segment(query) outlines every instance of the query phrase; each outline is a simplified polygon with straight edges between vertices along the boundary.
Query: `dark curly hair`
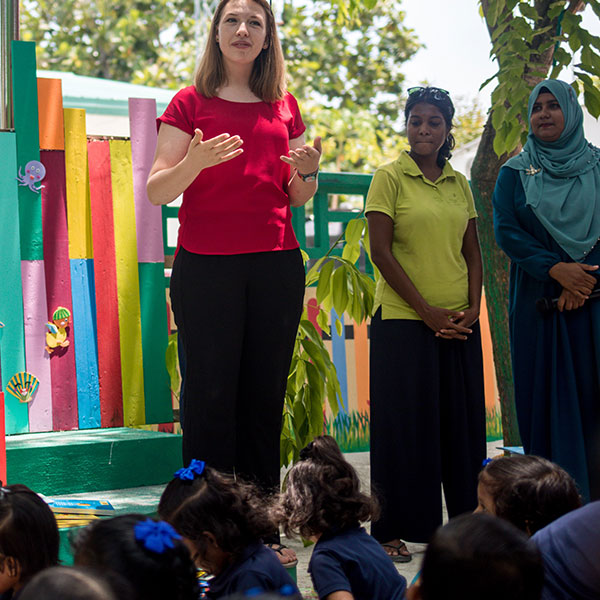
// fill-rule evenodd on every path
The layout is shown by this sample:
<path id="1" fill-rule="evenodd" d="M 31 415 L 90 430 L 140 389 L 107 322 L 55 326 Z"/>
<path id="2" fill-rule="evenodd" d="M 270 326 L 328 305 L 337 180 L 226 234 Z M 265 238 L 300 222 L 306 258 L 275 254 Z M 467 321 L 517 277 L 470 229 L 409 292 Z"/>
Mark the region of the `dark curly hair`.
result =
<path id="1" fill-rule="evenodd" d="M 479 473 L 479 481 L 494 499 L 496 516 L 507 520 L 520 529 L 531 535 L 566 513 L 580 507 L 582 503 L 576 484 L 572 477 L 558 465 L 539 456 L 523 455 L 514 455 L 494 459 Z"/>
<path id="2" fill-rule="evenodd" d="M 437 161 L 437 165 L 442 169 L 446 162 L 452 156 L 451 152 L 455 146 L 455 139 L 451 131 L 453 127 L 453 118 L 455 114 L 455 108 L 448 93 L 440 93 L 439 88 L 425 87 L 409 95 L 404 108 L 405 121 L 408 122 L 412 108 L 418 104 L 425 103 L 435 106 L 441 113 L 448 129 L 448 134 L 446 140 L 438 152 Z"/>
<path id="3" fill-rule="evenodd" d="M 115 572 L 127 580 L 136 593 L 132 600 L 163 600 L 167 598 L 174 600 L 195 600 L 198 594 L 196 570 L 188 550 L 181 540 L 173 539 L 173 548 L 167 547 L 161 552 L 156 552 L 145 547 L 143 541 L 136 539 L 135 526 L 139 523 L 148 519 L 147 515 L 131 514 L 96 521 L 80 532 L 73 542 L 74 560 L 76 565 Z"/>
<path id="4" fill-rule="evenodd" d="M 426 550 L 422 565 L 420 584 L 422 600 L 478 600 L 482 598 L 489 600 L 535 600 L 541 598 L 544 576 L 542 558 L 534 543 L 522 532 L 506 521 L 487 514 L 480 513 L 463 515 L 450 520 L 445 526 L 438 528 Z"/>
<path id="5" fill-rule="evenodd" d="M 12 577 L 19 572 L 19 583 L 24 584 L 36 574 L 44 569 L 58 564 L 59 554 L 59 534 L 55 518 L 47 503 L 28 487 L 21 484 L 14 484 L 0 488 L 0 572 L 7 570 Z"/>
<path id="6" fill-rule="evenodd" d="M 235 561 L 247 546 L 263 538 L 271 536 L 276 530 L 276 526 L 271 515 L 270 506 L 264 499 L 254 485 L 206 466 L 201 476 L 195 479 L 189 487 L 184 484 L 173 484 L 173 498 L 184 498 L 178 508 L 173 510 L 174 502 L 163 502 L 163 510 L 170 512 L 169 520 L 179 533 L 193 543 L 199 555 L 203 556 L 207 549 L 206 531 L 213 534 L 220 549 L 231 554 Z"/>
<path id="7" fill-rule="evenodd" d="M 363 522 L 376 519 L 380 513 L 377 501 L 360 490 L 360 481 L 354 468 L 346 461 L 335 440 L 329 436 L 319 436 L 300 453 L 301 460 L 295 464 L 288 473 L 285 490 L 281 497 L 278 513 L 286 536 L 298 534 L 306 538 L 325 533 L 332 533 L 356 526 Z"/>

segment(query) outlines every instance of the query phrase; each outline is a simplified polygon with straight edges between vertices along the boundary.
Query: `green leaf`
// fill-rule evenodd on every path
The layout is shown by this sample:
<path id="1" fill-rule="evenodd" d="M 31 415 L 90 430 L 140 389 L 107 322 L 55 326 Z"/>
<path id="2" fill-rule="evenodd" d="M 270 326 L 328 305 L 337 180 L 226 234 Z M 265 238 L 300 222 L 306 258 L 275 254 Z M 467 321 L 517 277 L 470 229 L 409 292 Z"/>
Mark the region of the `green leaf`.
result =
<path id="1" fill-rule="evenodd" d="M 334 267 L 334 262 L 335 261 L 331 260 L 324 264 L 320 271 L 319 276 L 316 295 L 317 301 L 320 305 L 324 300 L 330 293 L 331 287 L 331 275 L 333 271 Z"/>
<path id="2" fill-rule="evenodd" d="M 329 324 L 329 320 L 328 313 L 327 313 L 321 309 L 318 314 L 316 319 L 319 326 L 323 331 L 329 334 L 330 329 Z"/>
<path id="3" fill-rule="evenodd" d="M 346 243 L 351 244 L 358 245 L 365 227 L 365 218 L 356 218 L 349 221 L 346 227 L 345 234 Z"/>
<path id="4" fill-rule="evenodd" d="M 353 264 L 359 259 L 360 255 L 360 247 L 356 244 L 345 244 L 342 254 L 342 258 L 343 258 Z"/>
<path id="5" fill-rule="evenodd" d="M 341 316 L 345 310 L 348 302 L 348 298 L 346 269 L 346 265 L 342 264 L 335 271 L 332 278 L 332 287 L 333 305 L 337 314 Z"/>
<path id="6" fill-rule="evenodd" d="M 170 381 L 170 388 L 177 398 L 179 398 L 181 381 L 178 368 L 179 364 L 177 344 L 178 346 L 178 335 L 177 332 L 169 335 L 168 339 L 168 343 L 165 355 L 166 366 Z"/>

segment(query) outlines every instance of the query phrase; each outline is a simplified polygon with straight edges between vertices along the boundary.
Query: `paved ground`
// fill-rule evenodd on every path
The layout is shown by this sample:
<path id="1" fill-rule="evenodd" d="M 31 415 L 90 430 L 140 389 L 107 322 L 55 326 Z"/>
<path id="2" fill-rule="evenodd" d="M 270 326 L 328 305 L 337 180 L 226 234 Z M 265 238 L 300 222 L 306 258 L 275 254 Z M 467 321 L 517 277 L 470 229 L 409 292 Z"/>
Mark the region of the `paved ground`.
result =
<path id="1" fill-rule="evenodd" d="M 312 546 L 304 548 L 301 540 L 284 538 L 282 542 L 294 549 L 298 556 L 297 575 L 298 586 L 307 599 L 311 597 L 312 583 L 307 572 L 308 564 L 312 550 Z M 407 543 L 408 548 L 413 554 L 413 560 L 408 563 L 395 563 L 398 570 L 410 583 L 419 570 L 426 546 L 422 544 L 413 544 Z M 369 453 L 352 453 L 346 454 L 347 460 L 354 466 L 358 473 L 365 490 L 369 489 L 370 472 Z M 495 456 L 502 452 L 496 448 L 502 443 L 498 441 L 488 443 L 488 456 Z M 444 505 L 444 522 L 447 518 L 446 510 Z"/>

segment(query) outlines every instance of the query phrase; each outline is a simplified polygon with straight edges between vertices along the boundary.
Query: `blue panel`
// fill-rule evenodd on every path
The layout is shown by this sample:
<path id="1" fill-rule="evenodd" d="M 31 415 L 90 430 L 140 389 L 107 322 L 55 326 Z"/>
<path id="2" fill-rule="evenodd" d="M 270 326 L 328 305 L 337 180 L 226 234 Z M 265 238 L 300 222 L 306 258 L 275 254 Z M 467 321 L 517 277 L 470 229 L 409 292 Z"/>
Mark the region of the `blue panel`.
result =
<path id="1" fill-rule="evenodd" d="M 340 319 L 342 326 L 342 336 L 338 335 L 337 330 L 334 324 L 336 317 L 336 312 L 332 308 L 331 317 L 332 358 L 336 368 L 340 385 L 344 412 L 348 413 L 347 371 L 346 358 L 345 331 L 343 315 Z"/>
<path id="2" fill-rule="evenodd" d="M 94 267 L 92 259 L 70 259 L 73 308 L 73 324 L 76 352 L 75 357 L 77 381 L 79 425 L 80 429 L 101 427 L 98 364 L 95 292 L 94 283 Z"/>

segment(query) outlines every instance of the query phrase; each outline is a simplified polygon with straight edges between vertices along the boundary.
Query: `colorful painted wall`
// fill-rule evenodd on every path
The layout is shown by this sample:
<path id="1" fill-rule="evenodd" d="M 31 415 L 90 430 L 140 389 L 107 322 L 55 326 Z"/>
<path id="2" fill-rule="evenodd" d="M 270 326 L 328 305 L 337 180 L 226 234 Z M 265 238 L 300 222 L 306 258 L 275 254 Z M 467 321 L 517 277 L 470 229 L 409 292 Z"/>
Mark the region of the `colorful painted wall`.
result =
<path id="1" fill-rule="evenodd" d="M 168 327 L 164 280 L 164 261 L 161 210 L 148 202 L 144 188 L 156 145 L 155 100 L 129 99 L 131 139 L 88 139 L 85 132 L 85 110 L 63 109 L 60 80 L 36 79 L 35 44 L 21 41 L 12 43 L 12 62 L 15 131 L 0 131 L 0 323 L 0 378 L 4 395 L 6 434 L 164 423 L 172 423 L 172 401 L 165 361 Z"/>

